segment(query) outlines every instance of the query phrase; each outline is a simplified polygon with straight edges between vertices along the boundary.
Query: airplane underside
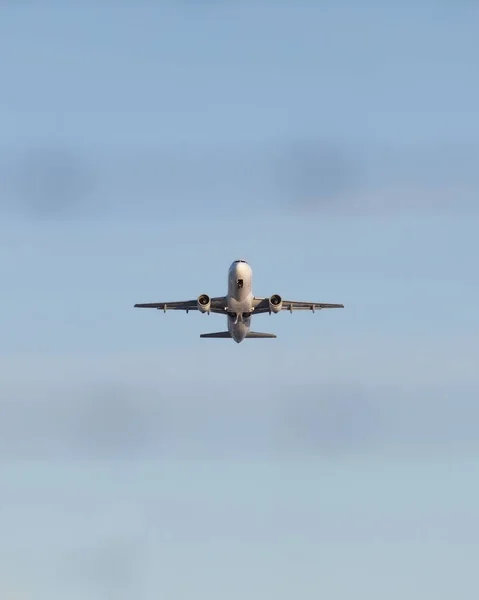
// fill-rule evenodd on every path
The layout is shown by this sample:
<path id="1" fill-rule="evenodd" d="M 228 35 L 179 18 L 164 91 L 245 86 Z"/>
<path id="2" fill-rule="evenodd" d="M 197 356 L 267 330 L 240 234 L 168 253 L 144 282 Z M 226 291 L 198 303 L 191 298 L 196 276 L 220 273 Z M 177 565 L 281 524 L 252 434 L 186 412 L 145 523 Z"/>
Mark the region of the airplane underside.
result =
<path id="1" fill-rule="evenodd" d="M 251 331 L 251 317 L 263 314 L 277 314 L 283 310 L 294 311 L 308 310 L 313 312 L 327 308 L 344 308 L 344 304 L 332 304 L 312 302 L 285 300 L 278 294 L 274 294 L 268 297 L 255 297 L 252 292 L 252 270 L 249 264 L 243 260 L 236 260 L 231 265 L 228 271 L 228 287 L 226 296 L 212 297 L 206 294 L 202 294 L 195 299 L 177 302 L 158 302 L 139 304 L 135 304 L 135 307 L 144 308 L 152 308 L 165 311 L 170 310 L 182 310 L 187 313 L 192 310 L 196 310 L 204 314 L 220 314 L 227 317 L 227 331 L 214 332 L 200 334 L 200 338 L 221 339 L 232 339 L 239 344 L 245 339 L 265 339 L 277 338 L 276 334 Z"/>
<path id="2" fill-rule="evenodd" d="M 255 339 L 264 338 L 277 338 L 276 334 L 259 332 L 248 331 L 243 339 L 248 339 L 257 338 Z M 225 338 L 234 339 L 229 331 L 225 331 L 221 332 L 208 333 L 200 334 L 200 338 Z"/>
<path id="3" fill-rule="evenodd" d="M 227 311 L 227 314 L 229 318 L 233 319 L 235 324 L 236 324 L 242 321 L 246 321 L 248 319 L 252 316 L 252 312 L 242 312 L 236 313 L 231 311 Z"/>

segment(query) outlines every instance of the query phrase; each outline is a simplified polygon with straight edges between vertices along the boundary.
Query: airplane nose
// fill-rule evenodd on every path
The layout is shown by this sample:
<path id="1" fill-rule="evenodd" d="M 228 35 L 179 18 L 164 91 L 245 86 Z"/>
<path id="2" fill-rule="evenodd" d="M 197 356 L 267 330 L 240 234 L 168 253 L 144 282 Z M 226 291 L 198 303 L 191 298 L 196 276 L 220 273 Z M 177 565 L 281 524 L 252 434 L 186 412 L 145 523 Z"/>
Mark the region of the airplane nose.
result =
<path id="1" fill-rule="evenodd" d="M 237 278 L 243 278 L 251 273 L 251 268 L 247 262 L 243 261 L 236 261 L 230 266 L 230 271 L 231 275 Z"/>
<path id="2" fill-rule="evenodd" d="M 244 262 L 239 262 L 235 264 L 235 272 L 240 276 L 244 277 L 250 274 L 251 272 L 251 268 L 248 263 Z"/>

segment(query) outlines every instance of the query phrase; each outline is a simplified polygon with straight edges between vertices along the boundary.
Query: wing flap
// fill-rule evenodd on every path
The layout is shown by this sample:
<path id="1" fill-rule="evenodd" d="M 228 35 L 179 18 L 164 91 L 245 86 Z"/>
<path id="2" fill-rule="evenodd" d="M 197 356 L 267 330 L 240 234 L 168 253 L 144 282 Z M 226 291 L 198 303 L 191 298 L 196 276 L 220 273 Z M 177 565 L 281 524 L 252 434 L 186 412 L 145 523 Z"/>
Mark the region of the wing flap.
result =
<path id="1" fill-rule="evenodd" d="M 302 310 L 309 310 L 313 312 L 317 310 L 337 308 L 344 308 L 344 304 L 334 303 L 311 302 L 283 300 L 282 305 L 282 311 L 287 310 L 291 312 Z M 269 298 L 257 298 L 254 299 L 254 309 L 253 314 L 261 314 L 269 312 Z"/>
<path id="2" fill-rule="evenodd" d="M 178 310 L 183 311 L 198 310 L 197 301 L 195 298 L 195 300 L 164 302 L 142 303 L 138 303 L 133 306 L 136 308 L 147 308 L 161 310 L 165 311 L 170 310 Z M 216 297 L 211 299 L 211 308 L 210 312 L 224 313 L 226 305 L 226 301 L 225 297 Z"/>
<path id="3" fill-rule="evenodd" d="M 328 303 L 306 302 L 283 300 L 282 310 L 316 310 L 336 308 L 344 308 L 344 304 Z"/>
<path id="4" fill-rule="evenodd" d="M 197 310 L 197 305 L 196 300 L 194 301 L 166 302 L 142 303 L 135 304 L 134 307 L 139 308 L 152 308 L 162 310 Z"/>

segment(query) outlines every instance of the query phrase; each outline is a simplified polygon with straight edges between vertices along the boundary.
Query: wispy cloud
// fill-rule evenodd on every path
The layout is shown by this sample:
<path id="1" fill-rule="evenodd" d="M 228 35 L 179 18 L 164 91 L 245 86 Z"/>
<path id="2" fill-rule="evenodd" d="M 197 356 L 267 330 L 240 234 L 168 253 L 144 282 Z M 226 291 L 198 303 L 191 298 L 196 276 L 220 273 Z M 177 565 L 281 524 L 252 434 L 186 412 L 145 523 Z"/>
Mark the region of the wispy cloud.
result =
<path id="1" fill-rule="evenodd" d="M 228 148 L 193 152 L 189 150 L 172 152 L 166 149 L 115 152 L 114 156 L 102 151 L 87 153 L 79 149 L 57 146 L 27 149 L 10 154 L 4 151 L 0 156 L 0 187 L 2 194 L 0 209 L 3 214 L 37 220 L 54 219 L 130 217 L 146 221 L 153 216 L 170 216 L 183 213 L 186 206 L 190 214 L 202 215 L 205 208 L 233 215 L 239 202 L 244 210 L 254 210 L 256 215 L 272 210 L 285 214 L 300 211 L 326 212 L 336 214 L 434 214 L 439 210 L 454 214 L 475 211 L 479 181 L 475 167 L 479 158 L 479 145 L 447 144 L 441 147 L 381 147 L 374 144 L 315 139 L 307 140 L 299 139 L 242 150 Z"/>
<path id="2" fill-rule="evenodd" d="M 474 386 L 423 386 L 321 385 L 293 385 L 276 389 L 260 385 L 253 399 L 249 399 L 233 386 L 224 384 L 202 384 L 200 391 L 193 386 L 168 383 L 124 385 L 117 383 L 90 385 L 74 384 L 58 386 L 44 383 L 34 391 L 19 390 L 15 394 L 3 392 L 0 407 L 0 450 L 3 459 L 66 458 L 112 459 L 222 457 L 240 458 L 265 456 L 282 458 L 311 457 L 342 458 L 402 453 L 457 452 L 478 450 L 476 424 L 479 417 Z"/>
<path id="3" fill-rule="evenodd" d="M 3 211 L 36 220 L 52 218 L 71 218 L 83 214 L 94 213 L 101 207 L 95 204 L 93 195 L 97 189 L 97 175 L 93 166 L 89 164 L 87 157 L 80 152 L 59 146 L 46 146 L 42 147 L 33 147 L 10 153 L 4 151 L 0 163 L 0 188 L 2 192 L 2 207 Z"/>
<path id="4" fill-rule="evenodd" d="M 73 590 L 86 594 L 90 597 L 124 600 L 136 599 L 140 600 L 145 597 L 145 575 L 149 569 L 148 559 L 149 555 L 147 542 L 139 530 L 134 533 L 128 532 L 128 524 L 116 523 L 117 530 L 87 545 L 79 543 L 76 548 L 63 556 L 58 567 L 59 582 L 65 586 L 65 592 Z"/>

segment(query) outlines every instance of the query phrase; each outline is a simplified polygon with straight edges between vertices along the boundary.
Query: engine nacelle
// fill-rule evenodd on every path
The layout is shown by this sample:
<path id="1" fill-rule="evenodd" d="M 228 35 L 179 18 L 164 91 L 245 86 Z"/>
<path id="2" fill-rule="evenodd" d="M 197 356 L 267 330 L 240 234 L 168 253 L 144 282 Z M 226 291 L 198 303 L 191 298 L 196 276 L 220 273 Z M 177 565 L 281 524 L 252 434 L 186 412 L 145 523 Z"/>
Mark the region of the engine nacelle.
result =
<path id="1" fill-rule="evenodd" d="M 205 294 L 201 294 L 197 299 L 197 306 L 199 311 L 203 313 L 209 313 L 211 308 L 211 300 L 209 296 Z"/>
<path id="2" fill-rule="evenodd" d="M 281 296 L 274 294 L 276 295 L 272 295 L 269 299 L 269 308 L 270 312 L 277 313 L 278 313 L 282 310 L 282 306 L 283 302 Z"/>

